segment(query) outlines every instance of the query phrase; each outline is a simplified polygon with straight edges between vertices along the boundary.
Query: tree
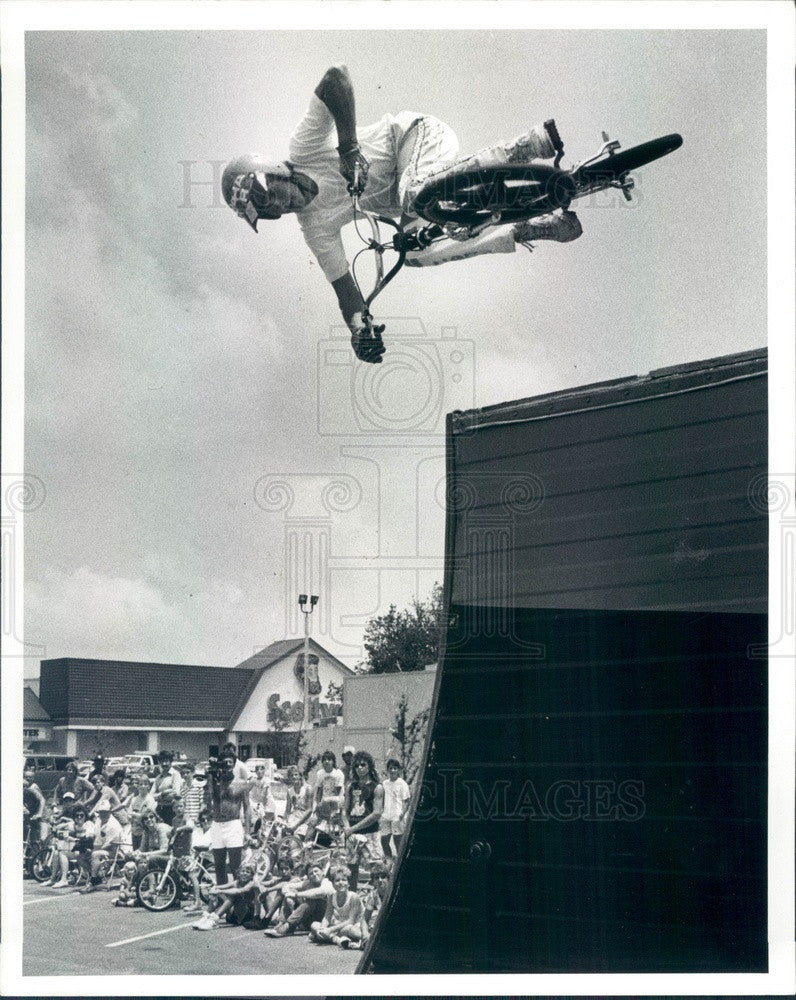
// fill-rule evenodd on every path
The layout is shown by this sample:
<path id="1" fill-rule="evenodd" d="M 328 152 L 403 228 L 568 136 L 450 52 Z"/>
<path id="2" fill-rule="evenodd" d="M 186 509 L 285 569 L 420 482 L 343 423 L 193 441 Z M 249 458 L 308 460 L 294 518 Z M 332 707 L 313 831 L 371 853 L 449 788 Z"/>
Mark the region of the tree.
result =
<path id="1" fill-rule="evenodd" d="M 410 717 L 408 695 L 405 690 L 401 695 L 397 705 L 392 725 L 390 730 L 403 772 L 408 783 L 412 784 L 420 765 L 420 758 L 430 715 L 430 708 L 426 707 Z"/>
<path id="2" fill-rule="evenodd" d="M 435 583 L 430 597 L 425 603 L 414 596 L 409 608 L 399 612 L 395 605 L 391 605 L 387 614 L 371 619 L 364 631 L 364 644 L 367 658 L 357 666 L 361 672 L 381 673 L 414 671 L 423 670 L 426 665 L 437 662 L 442 614 L 442 587 Z"/>

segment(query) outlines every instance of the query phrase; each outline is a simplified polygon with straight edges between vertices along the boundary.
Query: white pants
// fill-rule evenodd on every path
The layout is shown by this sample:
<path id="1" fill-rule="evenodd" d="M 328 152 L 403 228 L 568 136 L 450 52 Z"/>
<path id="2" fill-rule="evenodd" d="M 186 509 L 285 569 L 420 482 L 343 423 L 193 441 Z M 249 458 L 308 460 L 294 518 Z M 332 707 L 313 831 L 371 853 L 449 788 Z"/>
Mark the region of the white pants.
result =
<path id="1" fill-rule="evenodd" d="M 469 156 L 460 157 L 458 140 L 452 129 L 442 121 L 431 116 L 425 116 L 407 133 L 397 153 L 398 190 L 403 212 L 413 216 L 414 198 L 424 183 L 434 175 L 446 171 L 454 165 L 478 168 L 553 156 L 555 151 L 543 126 L 535 126 L 528 132 L 509 140 L 483 149 Z M 405 262 L 407 266 L 430 266 L 490 253 L 513 253 L 516 245 L 512 225 L 491 228 L 469 240 L 461 241 L 447 240 L 420 251 L 408 252 Z"/>

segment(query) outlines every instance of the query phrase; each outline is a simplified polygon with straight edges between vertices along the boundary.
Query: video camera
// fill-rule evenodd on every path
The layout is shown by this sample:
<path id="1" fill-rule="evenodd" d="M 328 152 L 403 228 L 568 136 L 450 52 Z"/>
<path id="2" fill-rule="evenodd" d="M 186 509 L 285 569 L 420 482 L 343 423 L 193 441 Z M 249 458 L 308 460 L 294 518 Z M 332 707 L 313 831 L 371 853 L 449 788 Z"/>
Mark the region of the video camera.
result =
<path id="1" fill-rule="evenodd" d="M 210 757 L 208 761 L 207 772 L 209 779 L 216 782 L 226 775 L 232 775 L 234 767 L 234 760 L 229 764 L 230 758 L 220 757 Z"/>

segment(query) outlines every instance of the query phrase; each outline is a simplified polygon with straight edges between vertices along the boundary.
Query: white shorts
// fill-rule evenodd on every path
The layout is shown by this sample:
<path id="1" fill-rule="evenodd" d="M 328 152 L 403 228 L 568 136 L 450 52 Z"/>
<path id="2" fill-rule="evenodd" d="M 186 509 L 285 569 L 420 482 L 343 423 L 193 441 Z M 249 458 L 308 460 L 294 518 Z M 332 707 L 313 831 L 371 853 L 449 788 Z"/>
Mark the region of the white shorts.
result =
<path id="1" fill-rule="evenodd" d="M 244 844 L 244 836 L 242 823 L 239 818 L 227 821 L 213 821 L 209 831 L 212 850 L 242 848 Z"/>
<path id="2" fill-rule="evenodd" d="M 398 836 L 405 834 L 406 824 L 405 818 L 394 820 L 381 820 L 380 827 L 380 835 L 383 837 L 394 835 Z"/>

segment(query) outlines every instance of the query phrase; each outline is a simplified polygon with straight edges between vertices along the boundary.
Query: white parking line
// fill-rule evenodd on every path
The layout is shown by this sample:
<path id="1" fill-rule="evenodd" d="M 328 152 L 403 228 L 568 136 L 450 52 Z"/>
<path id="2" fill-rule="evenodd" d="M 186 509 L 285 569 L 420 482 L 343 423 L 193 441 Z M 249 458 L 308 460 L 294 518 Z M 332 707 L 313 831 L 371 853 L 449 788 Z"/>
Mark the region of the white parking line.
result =
<path id="1" fill-rule="evenodd" d="M 113 948 L 132 943 L 149 938 L 192 927 L 192 924 L 190 923 L 181 924 L 146 934 L 107 944 L 106 948 Z"/>

